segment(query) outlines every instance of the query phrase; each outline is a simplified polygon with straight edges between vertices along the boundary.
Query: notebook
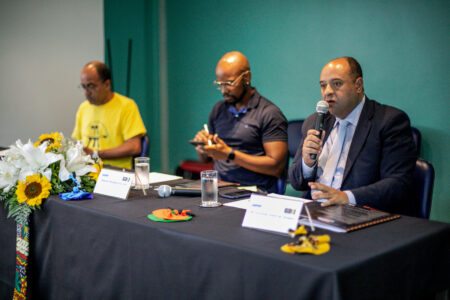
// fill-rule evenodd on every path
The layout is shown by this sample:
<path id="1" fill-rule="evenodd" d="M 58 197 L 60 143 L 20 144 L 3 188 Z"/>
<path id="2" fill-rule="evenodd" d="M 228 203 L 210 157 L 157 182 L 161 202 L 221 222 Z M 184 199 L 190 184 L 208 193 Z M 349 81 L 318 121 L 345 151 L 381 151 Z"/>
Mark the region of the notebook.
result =
<path id="1" fill-rule="evenodd" d="M 320 206 L 320 202 L 314 201 L 306 204 L 311 215 L 314 226 L 336 232 L 349 232 L 400 218 L 400 215 L 381 211 L 366 207 L 347 205 L 336 205 L 324 207 Z M 310 225 L 309 221 L 307 218 L 305 208 L 299 221 L 299 224 Z"/>

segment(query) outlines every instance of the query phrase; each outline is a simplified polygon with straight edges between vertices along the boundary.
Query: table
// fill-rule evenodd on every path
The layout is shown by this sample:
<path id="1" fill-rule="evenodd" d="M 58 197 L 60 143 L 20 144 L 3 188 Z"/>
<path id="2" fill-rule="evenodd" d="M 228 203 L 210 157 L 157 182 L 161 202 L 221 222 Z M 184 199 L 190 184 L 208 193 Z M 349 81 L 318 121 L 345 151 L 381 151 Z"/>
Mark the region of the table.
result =
<path id="1" fill-rule="evenodd" d="M 31 218 L 30 293 L 31 299 L 410 299 L 422 299 L 426 295 L 447 289 L 450 285 L 450 225 L 404 216 L 397 220 L 347 234 L 330 233 L 332 241 L 331 252 L 321 256 L 285 254 L 279 250 L 280 246 L 291 241 L 289 237 L 241 227 L 244 211 L 233 207 L 201 208 L 199 198 L 174 197 L 161 199 L 152 191 L 145 197 L 138 191 L 132 191 L 127 201 L 96 195 L 95 199 L 76 202 L 65 202 L 53 196 Z M 14 282 L 15 246 L 15 223 L 5 217 L 5 210 L 0 207 L 0 299 L 10 299 Z M 180 223 L 158 223 L 149 221 L 145 216 L 153 210 L 166 207 L 191 209 L 197 216 L 191 221 Z"/>

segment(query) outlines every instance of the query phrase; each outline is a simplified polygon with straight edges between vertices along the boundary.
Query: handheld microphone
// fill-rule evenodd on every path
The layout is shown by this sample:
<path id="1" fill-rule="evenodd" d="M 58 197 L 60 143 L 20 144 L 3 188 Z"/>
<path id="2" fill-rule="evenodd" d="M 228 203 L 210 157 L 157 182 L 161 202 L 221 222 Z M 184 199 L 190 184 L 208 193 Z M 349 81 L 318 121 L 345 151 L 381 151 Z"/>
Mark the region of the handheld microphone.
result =
<path id="1" fill-rule="evenodd" d="M 324 118 L 327 113 L 328 113 L 329 105 L 326 101 L 320 99 L 317 103 L 316 107 L 317 117 L 315 121 L 315 124 L 314 129 L 319 131 L 319 136 L 318 134 L 319 139 L 321 137 L 324 125 Z M 310 154 L 310 158 L 313 160 L 316 160 L 317 156 L 316 154 Z"/>
<path id="2" fill-rule="evenodd" d="M 201 192 L 199 190 L 193 189 L 175 189 L 168 185 L 161 185 L 156 189 L 158 192 L 159 197 L 163 198 L 168 197 L 172 195 L 187 196 L 201 196 Z"/>

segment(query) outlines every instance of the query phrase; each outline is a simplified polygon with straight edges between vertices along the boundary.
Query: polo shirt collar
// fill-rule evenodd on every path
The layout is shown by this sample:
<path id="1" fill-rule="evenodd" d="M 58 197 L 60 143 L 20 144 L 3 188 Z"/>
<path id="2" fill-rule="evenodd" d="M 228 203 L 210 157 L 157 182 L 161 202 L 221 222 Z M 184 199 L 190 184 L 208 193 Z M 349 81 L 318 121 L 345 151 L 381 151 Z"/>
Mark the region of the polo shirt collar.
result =
<path id="1" fill-rule="evenodd" d="M 249 101 L 246 107 L 243 107 L 238 111 L 234 105 L 227 104 L 228 110 L 228 111 L 236 117 L 238 117 L 244 115 L 250 110 L 256 108 L 259 104 L 261 96 L 257 91 L 258 90 L 254 89 L 254 92 Z"/>

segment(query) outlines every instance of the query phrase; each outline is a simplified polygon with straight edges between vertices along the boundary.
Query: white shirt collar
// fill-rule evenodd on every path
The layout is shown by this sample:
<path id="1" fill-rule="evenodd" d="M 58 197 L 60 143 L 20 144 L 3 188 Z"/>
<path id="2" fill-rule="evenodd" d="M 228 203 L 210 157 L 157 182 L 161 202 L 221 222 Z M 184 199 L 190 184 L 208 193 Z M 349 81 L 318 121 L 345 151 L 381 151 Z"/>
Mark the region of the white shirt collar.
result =
<path id="1" fill-rule="evenodd" d="M 347 116 L 344 120 L 350 123 L 354 126 L 356 127 L 356 124 L 357 126 L 365 101 L 366 97 L 364 94 L 363 98 L 359 104 L 353 109 L 351 113 L 347 115 Z M 336 116 L 336 121 L 334 126 L 336 126 L 337 122 L 343 120 L 337 117 Z"/>

